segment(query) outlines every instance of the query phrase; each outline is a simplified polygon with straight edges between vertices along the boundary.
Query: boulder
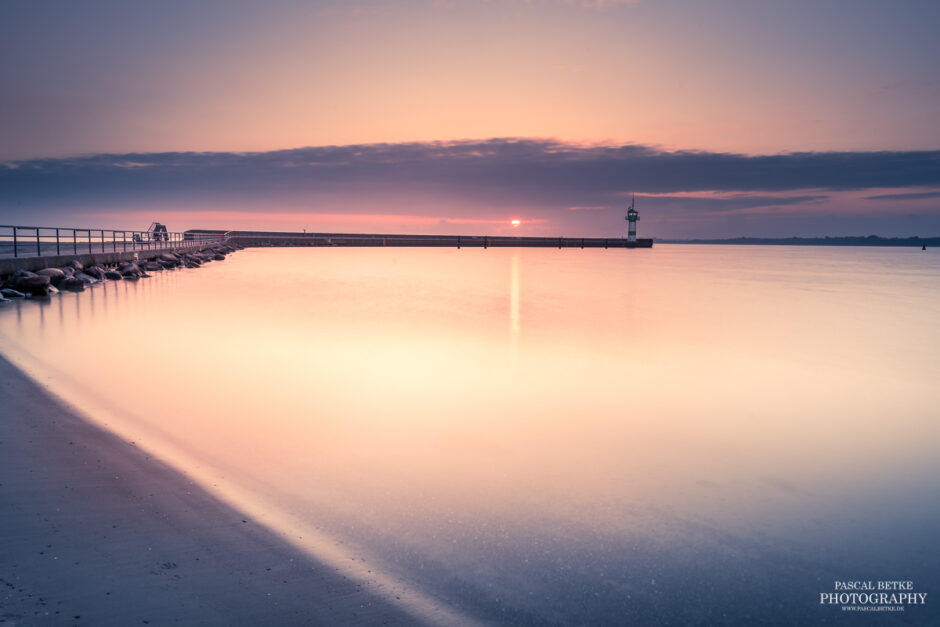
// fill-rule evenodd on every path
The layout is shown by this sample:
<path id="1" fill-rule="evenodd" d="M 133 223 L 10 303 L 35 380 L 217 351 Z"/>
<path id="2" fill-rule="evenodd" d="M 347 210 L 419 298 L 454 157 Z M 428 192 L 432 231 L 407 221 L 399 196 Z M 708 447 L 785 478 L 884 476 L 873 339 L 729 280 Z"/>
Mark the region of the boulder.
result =
<path id="1" fill-rule="evenodd" d="M 75 273 L 74 278 L 80 280 L 87 285 L 91 285 L 100 281 L 92 276 L 80 271 Z"/>
<path id="2" fill-rule="evenodd" d="M 85 268 L 84 273 L 96 279 L 100 280 L 104 280 L 104 274 L 105 270 L 99 266 L 96 265 Z"/>
<path id="3" fill-rule="evenodd" d="M 34 275 L 32 276 L 21 276 L 14 284 L 14 288 L 18 291 L 36 296 L 46 296 L 49 292 L 48 288 L 50 284 L 50 280 L 48 276 L 42 276 Z"/>
<path id="4" fill-rule="evenodd" d="M 65 275 L 70 277 L 74 275 L 75 269 L 70 266 L 64 266 L 59 268 Z"/>
<path id="5" fill-rule="evenodd" d="M 0 291 L 0 295 L 9 298 L 25 298 L 25 294 L 19 291 L 15 290 L 11 288 L 2 288 Z"/>
<path id="6" fill-rule="evenodd" d="M 84 270 L 84 266 L 79 261 L 72 259 L 68 265 L 73 268 L 77 271 L 81 271 Z"/>
<path id="7" fill-rule="evenodd" d="M 38 271 L 36 274 L 42 276 L 48 276 L 52 285 L 56 286 L 67 276 L 64 271 L 58 268 L 46 268 Z"/>
<path id="8" fill-rule="evenodd" d="M 173 263 L 179 262 L 180 258 L 176 255 L 172 253 L 162 253 L 159 258 L 164 261 L 175 262 Z"/>
<path id="9" fill-rule="evenodd" d="M 225 259 L 225 255 L 218 253 L 216 253 L 213 258 L 215 260 L 220 260 L 220 261 Z"/>
<path id="10" fill-rule="evenodd" d="M 13 283 L 17 282 L 20 278 L 29 278 L 39 276 L 35 273 L 22 269 L 17 269 L 10 277 L 9 282 Z"/>
<path id="11" fill-rule="evenodd" d="M 105 271 L 105 278 L 111 280 L 123 280 L 123 275 L 119 272 L 113 270 Z"/>
<path id="12" fill-rule="evenodd" d="M 121 266 L 116 270 L 126 278 L 130 275 L 140 276 L 139 275 L 141 272 L 139 266 L 135 263 L 129 263 Z"/>
<path id="13" fill-rule="evenodd" d="M 85 283 L 79 279 L 74 277 L 66 277 L 59 283 L 58 287 L 60 290 L 64 290 L 76 292 L 83 291 L 85 288 Z"/>
<path id="14" fill-rule="evenodd" d="M 155 261 L 150 261 L 145 263 L 143 267 L 144 271 L 160 271 L 164 270 L 164 266 L 159 263 Z"/>

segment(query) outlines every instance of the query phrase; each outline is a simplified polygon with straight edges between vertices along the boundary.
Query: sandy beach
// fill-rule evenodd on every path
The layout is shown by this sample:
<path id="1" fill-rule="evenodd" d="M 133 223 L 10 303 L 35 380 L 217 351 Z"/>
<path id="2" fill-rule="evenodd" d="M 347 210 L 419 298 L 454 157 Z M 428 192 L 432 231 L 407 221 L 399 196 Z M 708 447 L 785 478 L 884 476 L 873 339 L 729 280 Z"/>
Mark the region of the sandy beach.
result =
<path id="1" fill-rule="evenodd" d="M 228 625 L 375 625 L 414 624 L 416 619 L 327 567 L 300 553 L 278 536 L 212 496 L 172 468 L 112 434 L 80 418 L 0 356 L 0 527 L 0 624 L 154 625 L 173 624 Z"/>

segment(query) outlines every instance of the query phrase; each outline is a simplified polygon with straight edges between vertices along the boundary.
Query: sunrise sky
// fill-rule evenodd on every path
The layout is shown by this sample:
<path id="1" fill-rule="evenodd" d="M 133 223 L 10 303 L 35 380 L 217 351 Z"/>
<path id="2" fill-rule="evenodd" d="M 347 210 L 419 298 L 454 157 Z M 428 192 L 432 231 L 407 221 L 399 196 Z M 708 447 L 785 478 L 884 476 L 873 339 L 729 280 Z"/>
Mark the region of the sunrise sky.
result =
<path id="1" fill-rule="evenodd" d="M 340 1 L 60 2 L 6 0 L 0 6 L 0 219 L 5 224 L 141 228 L 158 219 L 175 231 L 193 227 L 310 230 L 620 236 L 624 232 L 623 210 L 634 192 L 641 213 L 640 236 L 687 237 L 855 235 L 940 236 L 940 2 L 673 2 L 666 0 L 488 0 Z"/>

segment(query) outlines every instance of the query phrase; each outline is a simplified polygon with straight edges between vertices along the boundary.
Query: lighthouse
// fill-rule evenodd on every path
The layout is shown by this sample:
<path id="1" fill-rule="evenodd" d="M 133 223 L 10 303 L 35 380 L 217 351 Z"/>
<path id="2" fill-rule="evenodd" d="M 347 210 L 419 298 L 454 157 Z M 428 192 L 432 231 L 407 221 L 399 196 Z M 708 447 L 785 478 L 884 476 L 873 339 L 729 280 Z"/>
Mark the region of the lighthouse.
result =
<path id="1" fill-rule="evenodd" d="M 636 242 L 636 223 L 639 219 L 639 215 L 635 208 L 635 194 L 632 199 L 625 218 L 628 222 L 628 242 Z"/>

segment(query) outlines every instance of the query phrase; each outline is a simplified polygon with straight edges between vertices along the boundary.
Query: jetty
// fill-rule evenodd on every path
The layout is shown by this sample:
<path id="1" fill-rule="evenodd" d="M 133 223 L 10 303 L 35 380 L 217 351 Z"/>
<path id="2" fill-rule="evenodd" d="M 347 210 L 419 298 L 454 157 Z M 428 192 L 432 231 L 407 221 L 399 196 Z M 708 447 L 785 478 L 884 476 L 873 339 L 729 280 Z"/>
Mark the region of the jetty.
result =
<path id="1" fill-rule="evenodd" d="M 633 241 L 623 238 L 590 238 L 503 236 L 444 235 L 325 233 L 268 232 L 264 231 L 236 231 L 218 232 L 197 230 L 184 232 L 196 237 L 219 236 L 246 247 L 271 246 L 313 246 L 390 247 L 443 247 L 464 248 L 521 247 L 564 248 L 652 248 L 653 239 L 638 239 Z"/>
<path id="2" fill-rule="evenodd" d="M 611 249 L 652 248 L 653 239 L 504 236 L 474 235 L 435 235 L 356 233 L 322 233 L 196 229 L 178 232 L 152 228 L 147 231 L 0 225 L 0 277 L 18 269 L 33 270 L 63 265 L 74 259 L 85 265 L 120 263 L 138 259 L 153 259 L 166 252 L 189 250 L 197 251 L 221 244 L 243 247 L 438 247 L 467 248 L 528 247 L 570 249 L 598 248 Z"/>

